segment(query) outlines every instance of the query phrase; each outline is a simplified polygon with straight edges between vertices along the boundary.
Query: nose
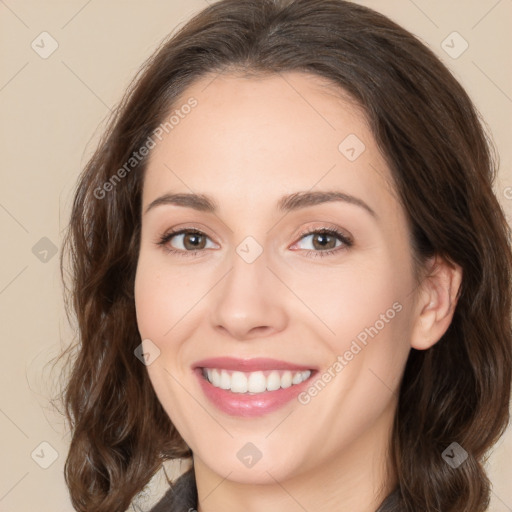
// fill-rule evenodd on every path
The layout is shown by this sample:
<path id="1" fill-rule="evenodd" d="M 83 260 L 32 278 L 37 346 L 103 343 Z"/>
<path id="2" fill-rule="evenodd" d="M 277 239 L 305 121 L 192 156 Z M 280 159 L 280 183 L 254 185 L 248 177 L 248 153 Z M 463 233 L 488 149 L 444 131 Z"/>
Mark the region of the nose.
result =
<path id="1" fill-rule="evenodd" d="M 211 321 L 214 329 L 241 341 L 267 336 L 281 331 L 286 328 L 287 323 L 285 287 L 267 266 L 267 259 L 264 251 L 254 262 L 248 263 L 236 253 L 233 256 L 231 269 L 215 289 L 214 295 L 212 295 Z"/>

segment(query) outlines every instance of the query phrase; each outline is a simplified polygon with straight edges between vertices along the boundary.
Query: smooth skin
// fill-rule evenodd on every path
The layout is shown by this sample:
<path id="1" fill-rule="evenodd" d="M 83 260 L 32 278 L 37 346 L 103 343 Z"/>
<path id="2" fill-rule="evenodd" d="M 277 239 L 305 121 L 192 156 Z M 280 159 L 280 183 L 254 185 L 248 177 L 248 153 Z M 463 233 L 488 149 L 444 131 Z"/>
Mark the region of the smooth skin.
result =
<path id="1" fill-rule="evenodd" d="M 152 149 L 143 187 L 141 244 L 135 286 L 137 317 L 141 340 L 149 339 L 161 353 L 147 368 L 154 390 L 168 415 L 192 450 L 199 498 L 199 512 L 267 512 L 340 511 L 373 512 L 396 485 L 396 476 L 387 472 L 388 448 L 400 381 L 410 349 L 426 350 L 441 338 L 451 321 L 462 276 L 460 270 L 435 257 L 427 263 L 432 274 L 419 285 L 415 280 L 405 211 L 398 202 L 390 173 L 360 109 L 340 90 L 316 75 L 294 72 L 249 78 L 232 72 L 202 77 L 185 91 L 175 108 L 194 96 L 198 105 Z M 191 368 L 203 358 L 227 356 L 242 358 L 269 357 L 319 369 L 319 376 L 350 348 L 352 341 L 397 302 L 403 307 L 306 406 L 294 400 L 274 412 L 255 418 L 235 417 L 222 412 L 206 399 Z M 376 215 L 360 205 L 344 201 L 329 201 L 285 212 L 276 208 L 283 195 L 316 191 L 339 191 L 363 201 Z M 206 194 L 217 206 L 215 213 L 173 204 L 161 204 L 145 211 L 154 200 L 167 193 Z M 338 147 L 351 133 L 364 143 L 366 149 L 352 162 Z M 235 249 L 252 236 L 263 252 L 250 264 Z M 247 468 L 236 455 L 250 441 L 263 455 L 255 465 Z M 335 234 L 325 238 L 301 233 L 334 227 L 350 237 L 354 243 L 347 247 Z M 204 238 L 178 234 L 161 246 L 157 242 L 168 230 L 185 228 L 202 231 Z"/>

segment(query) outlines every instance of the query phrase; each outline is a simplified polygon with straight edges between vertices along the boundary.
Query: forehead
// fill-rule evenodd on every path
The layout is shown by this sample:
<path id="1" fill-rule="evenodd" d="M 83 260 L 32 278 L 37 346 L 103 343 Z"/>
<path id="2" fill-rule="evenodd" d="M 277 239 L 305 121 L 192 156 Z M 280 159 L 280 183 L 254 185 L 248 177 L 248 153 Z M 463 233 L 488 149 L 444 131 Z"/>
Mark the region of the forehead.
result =
<path id="1" fill-rule="evenodd" d="M 265 200 L 298 190 L 323 189 L 344 189 L 348 192 L 362 195 L 377 206 L 384 201 L 383 192 L 390 189 L 390 174 L 375 142 L 363 111 L 344 91 L 320 77 L 298 71 L 271 75 L 247 77 L 235 74 L 206 75 L 185 90 L 167 115 L 167 119 L 193 98 L 197 104 L 191 109 L 183 109 L 179 118 L 151 151 L 145 178 L 143 203 L 147 204 L 159 194 L 171 191 L 204 193 L 218 197 L 221 204 L 225 200 L 232 202 L 238 199 L 240 207 L 246 206 L 250 195 L 252 201 Z"/>

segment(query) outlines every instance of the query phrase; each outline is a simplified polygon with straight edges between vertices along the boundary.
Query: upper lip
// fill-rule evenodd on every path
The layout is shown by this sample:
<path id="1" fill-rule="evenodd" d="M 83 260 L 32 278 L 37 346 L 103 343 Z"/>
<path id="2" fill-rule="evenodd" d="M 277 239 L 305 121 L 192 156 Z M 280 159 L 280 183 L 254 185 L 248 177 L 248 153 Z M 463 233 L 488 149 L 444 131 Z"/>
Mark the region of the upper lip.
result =
<path id="1" fill-rule="evenodd" d="M 301 371 L 314 369 L 313 367 L 291 363 L 286 361 L 267 358 L 261 358 L 241 359 L 230 357 L 219 357 L 200 360 L 193 364 L 194 368 L 212 368 L 222 369 L 245 372 L 249 372 L 261 370 L 290 370 Z"/>

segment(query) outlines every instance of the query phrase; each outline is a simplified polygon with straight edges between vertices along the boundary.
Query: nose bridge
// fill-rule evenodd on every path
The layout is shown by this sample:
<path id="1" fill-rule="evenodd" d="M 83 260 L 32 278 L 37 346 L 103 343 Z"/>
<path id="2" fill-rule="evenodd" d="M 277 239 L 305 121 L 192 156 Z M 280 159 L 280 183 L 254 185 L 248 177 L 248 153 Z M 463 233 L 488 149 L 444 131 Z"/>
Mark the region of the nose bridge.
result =
<path id="1" fill-rule="evenodd" d="M 279 282 L 267 267 L 268 261 L 267 254 L 255 240 L 245 239 L 237 248 L 230 262 L 231 268 L 218 288 L 214 300 L 212 311 L 212 323 L 215 328 L 223 328 L 236 338 L 243 339 L 264 328 L 268 331 L 277 331 L 282 329 L 286 322 L 286 317 L 284 305 L 280 300 L 283 291 L 277 290 Z"/>

